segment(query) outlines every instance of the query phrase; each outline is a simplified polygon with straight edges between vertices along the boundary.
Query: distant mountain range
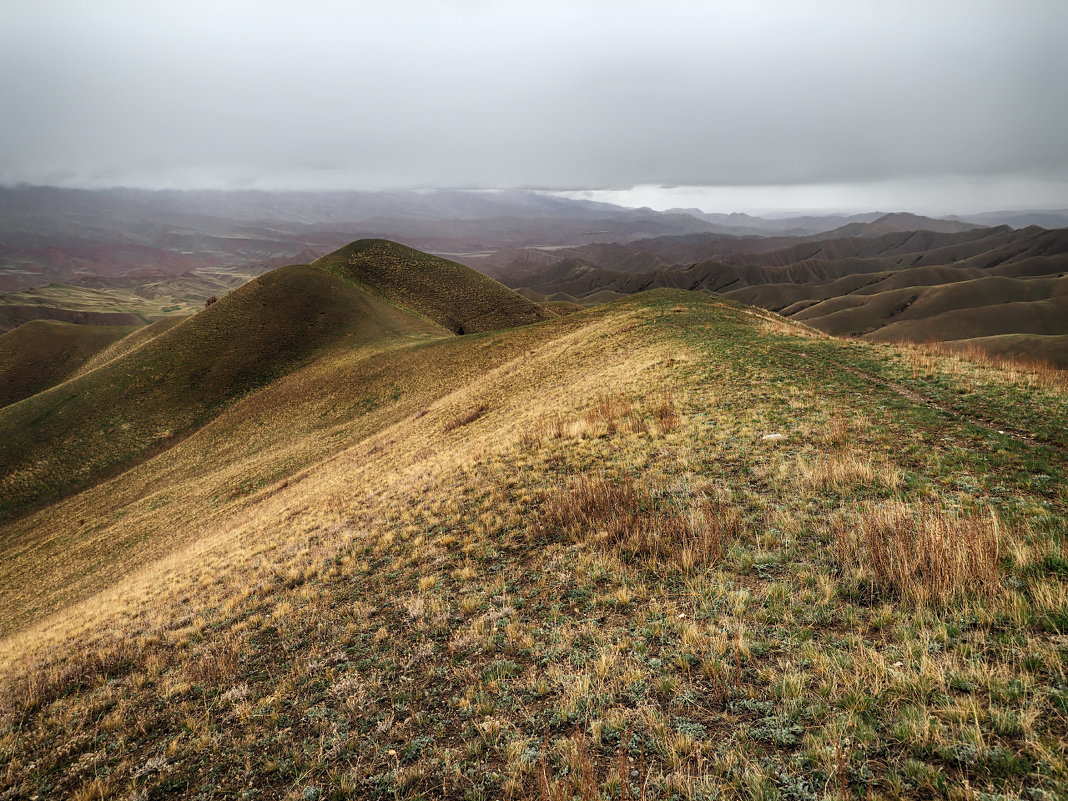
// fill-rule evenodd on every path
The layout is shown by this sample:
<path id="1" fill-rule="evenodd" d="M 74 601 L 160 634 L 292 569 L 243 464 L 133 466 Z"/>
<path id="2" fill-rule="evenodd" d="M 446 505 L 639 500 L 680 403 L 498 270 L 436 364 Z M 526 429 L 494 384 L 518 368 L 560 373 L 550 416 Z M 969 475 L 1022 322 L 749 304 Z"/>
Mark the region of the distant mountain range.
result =
<path id="1" fill-rule="evenodd" d="M 1037 222 L 1068 226 L 1068 211 L 1001 212 L 942 220 L 904 212 L 771 218 L 680 209 L 663 212 L 564 198 L 537 191 L 464 191 L 322 192 L 78 190 L 22 186 L 0 190 L 0 292 L 0 333 L 36 319 L 114 327 L 141 325 L 169 315 L 194 313 L 210 295 L 221 296 L 255 276 L 287 264 L 308 262 L 353 240 L 386 238 L 463 263 L 539 301 L 588 304 L 657 287 L 714 292 L 791 316 L 829 333 L 879 340 L 943 341 L 1068 364 L 1068 229 L 1040 227 Z"/>
<path id="2" fill-rule="evenodd" d="M 311 260 L 357 238 L 387 237 L 406 244 L 442 253 L 483 251 L 509 247 L 614 241 L 711 231 L 713 226 L 690 215 L 630 209 L 600 203 L 564 199 L 533 191 L 317 192 L 82 190 L 22 186 L 0 189 L 0 291 L 10 292 L 88 276 L 141 276 L 182 273 L 204 267 L 242 267 L 261 272 L 286 264 Z"/>
<path id="3" fill-rule="evenodd" d="M 676 209 L 664 212 L 559 197 L 543 192 L 523 190 L 481 191 L 455 190 L 367 192 L 159 191 L 131 189 L 84 190 L 49 187 L 0 187 L 0 293 L 95 277 L 176 275 L 203 268 L 234 267 L 257 274 L 289 263 L 309 261 L 358 238 L 383 237 L 442 255 L 470 256 L 517 248 L 622 243 L 657 237 L 714 234 L 736 237 L 800 237 L 818 235 L 838 229 L 843 237 L 857 235 L 848 226 L 881 224 L 886 230 L 864 229 L 867 236 L 892 230 L 958 231 L 974 225 L 1006 224 L 1016 227 L 1037 224 L 1047 227 L 1068 226 L 1068 211 L 1006 212 L 963 219 L 935 220 L 900 214 L 808 215 L 772 219 L 743 214 L 713 214 L 694 209 Z"/>

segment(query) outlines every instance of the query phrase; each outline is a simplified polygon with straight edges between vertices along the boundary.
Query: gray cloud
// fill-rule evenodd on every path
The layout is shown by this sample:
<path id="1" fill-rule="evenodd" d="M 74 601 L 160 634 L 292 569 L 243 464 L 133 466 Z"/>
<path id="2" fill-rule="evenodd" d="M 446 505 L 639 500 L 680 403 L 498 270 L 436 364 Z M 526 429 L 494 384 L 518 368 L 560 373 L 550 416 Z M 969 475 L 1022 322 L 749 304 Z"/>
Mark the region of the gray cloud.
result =
<path id="1" fill-rule="evenodd" d="M 842 184 L 952 176 L 1061 181 L 1068 179 L 1068 103 L 1066 99 L 1068 2 L 834 2 L 408 2 L 404 3 L 252 2 L 162 4 L 45 2 L 6 3 L 0 11 L 0 180 L 95 185 L 369 188 L 432 186 L 624 188 L 636 185 L 743 185 Z"/>

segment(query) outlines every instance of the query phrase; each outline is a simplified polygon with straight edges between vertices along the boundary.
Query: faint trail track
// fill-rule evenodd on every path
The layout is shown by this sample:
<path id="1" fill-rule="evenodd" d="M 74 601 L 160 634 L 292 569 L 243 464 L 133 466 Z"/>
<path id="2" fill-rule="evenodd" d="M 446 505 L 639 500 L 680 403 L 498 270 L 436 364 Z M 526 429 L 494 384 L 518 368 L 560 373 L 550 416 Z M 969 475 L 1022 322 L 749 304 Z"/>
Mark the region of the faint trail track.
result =
<path id="1" fill-rule="evenodd" d="M 986 429 L 993 433 L 999 433 L 1037 447 L 1047 447 L 1068 456 L 1068 447 L 1052 441 L 1041 441 L 1005 422 L 991 418 L 973 415 L 932 398 L 908 386 L 865 370 L 849 365 L 844 364 L 832 358 L 798 353 L 803 358 L 815 359 L 876 385 L 884 387 L 916 403 L 922 404 L 939 411 L 949 416 L 964 420 L 978 427 Z"/>

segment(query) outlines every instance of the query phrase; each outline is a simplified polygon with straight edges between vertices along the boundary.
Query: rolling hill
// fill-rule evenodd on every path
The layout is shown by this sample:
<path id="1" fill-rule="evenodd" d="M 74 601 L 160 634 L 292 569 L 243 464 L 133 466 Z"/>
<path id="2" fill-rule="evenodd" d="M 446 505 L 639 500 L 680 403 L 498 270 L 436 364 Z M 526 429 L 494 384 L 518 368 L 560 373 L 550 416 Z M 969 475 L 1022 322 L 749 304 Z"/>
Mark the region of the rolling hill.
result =
<path id="1" fill-rule="evenodd" d="M 1068 505 L 1068 382 L 1059 370 L 996 366 L 946 353 L 828 336 L 798 321 L 712 294 L 660 288 L 524 326 L 545 312 L 461 268 L 385 242 L 357 242 L 317 264 L 275 269 L 166 331 L 145 334 L 69 383 L 2 411 L 1 453 L 37 448 L 4 482 L 51 461 L 52 496 L 26 494 L 0 528 L 0 792 L 10 797 L 517 798 L 736 798 L 1063 796 L 1068 788 L 1063 663 L 1068 587 L 1064 551 Z M 95 451 L 114 442 L 135 449 L 161 424 L 173 425 L 176 436 L 128 461 L 93 460 Z M 35 407 L 15 424 L 10 411 Z"/>
<path id="2" fill-rule="evenodd" d="M 48 320 L 34 320 L 0 336 L 0 408 L 36 394 L 71 377 L 96 355 L 135 330 L 134 326 L 104 326 L 78 325 Z"/>
<path id="3" fill-rule="evenodd" d="M 546 319 L 551 316 L 535 304 L 470 269 L 384 241 L 360 241 L 311 265 L 280 268 L 252 281 L 196 315 L 177 324 L 145 329 L 152 338 L 118 346 L 113 359 L 61 386 L 0 412 L 0 430 L 6 445 L 0 452 L 1 514 L 10 515 L 30 504 L 73 490 L 164 448 L 207 422 L 230 402 L 283 376 L 292 369 L 335 348 L 380 347 L 392 338 L 484 331 Z"/>
<path id="4" fill-rule="evenodd" d="M 792 316 L 830 334 L 859 336 L 880 341 L 950 342 L 965 339 L 979 349 L 989 343 L 993 353 L 1052 360 L 1055 365 L 1068 366 L 1062 336 L 1068 335 L 1068 316 L 1063 311 L 1061 277 L 1068 271 L 1068 230 L 989 228 L 955 224 L 937 226 L 913 215 L 886 215 L 870 223 L 853 223 L 821 237 L 773 238 L 735 238 L 703 235 L 663 238 L 620 245 L 508 253 L 499 260 L 470 261 L 533 297 L 586 302 L 595 297 L 624 295 L 664 286 L 719 294 Z M 930 225 L 933 230 L 902 230 L 916 224 Z"/>
<path id="5" fill-rule="evenodd" d="M 495 281 L 462 265 L 384 240 L 359 240 L 316 261 L 313 265 L 329 270 L 401 307 L 409 309 L 457 334 L 484 332 L 547 319 L 549 315 L 537 305 Z"/>

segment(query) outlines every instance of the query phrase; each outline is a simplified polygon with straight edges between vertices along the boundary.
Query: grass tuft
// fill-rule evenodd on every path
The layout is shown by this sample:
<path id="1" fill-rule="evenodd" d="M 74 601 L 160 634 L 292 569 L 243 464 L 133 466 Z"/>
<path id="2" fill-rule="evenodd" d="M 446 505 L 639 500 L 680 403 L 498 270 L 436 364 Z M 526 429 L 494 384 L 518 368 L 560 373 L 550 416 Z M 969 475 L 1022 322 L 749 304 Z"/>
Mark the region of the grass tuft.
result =
<path id="1" fill-rule="evenodd" d="M 453 431 L 469 424 L 482 417 L 485 413 L 489 411 L 489 405 L 482 403 L 445 424 L 444 431 L 446 433 Z"/>
<path id="2" fill-rule="evenodd" d="M 583 475 L 550 498 L 543 511 L 543 528 L 548 531 L 565 531 L 581 539 L 590 538 L 602 542 L 619 551 L 625 561 L 644 561 L 651 567 L 673 564 L 687 570 L 714 564 L 724 555 L 728 543 L 741 536 L 742 520 L 738 510 L 722 502 L 702 499 L 687 510 L 658 508 L 655 499 L 628 477 L 618 481 Z"/>
<path id="3" fill-rule="evenodd" d="M 929 507 L 915 508 L 903 502 L 895 502 L 859 507 L 839 518 L 835 524 L 838 558 L 842 567 L 868 587 L 870 592 L 904 599 L 921 605 L 942 606 L 969 595 L 992 597 L 1003 591 L 999 567 L 1009 539 L 995 513 L 960 514 Z"/>

